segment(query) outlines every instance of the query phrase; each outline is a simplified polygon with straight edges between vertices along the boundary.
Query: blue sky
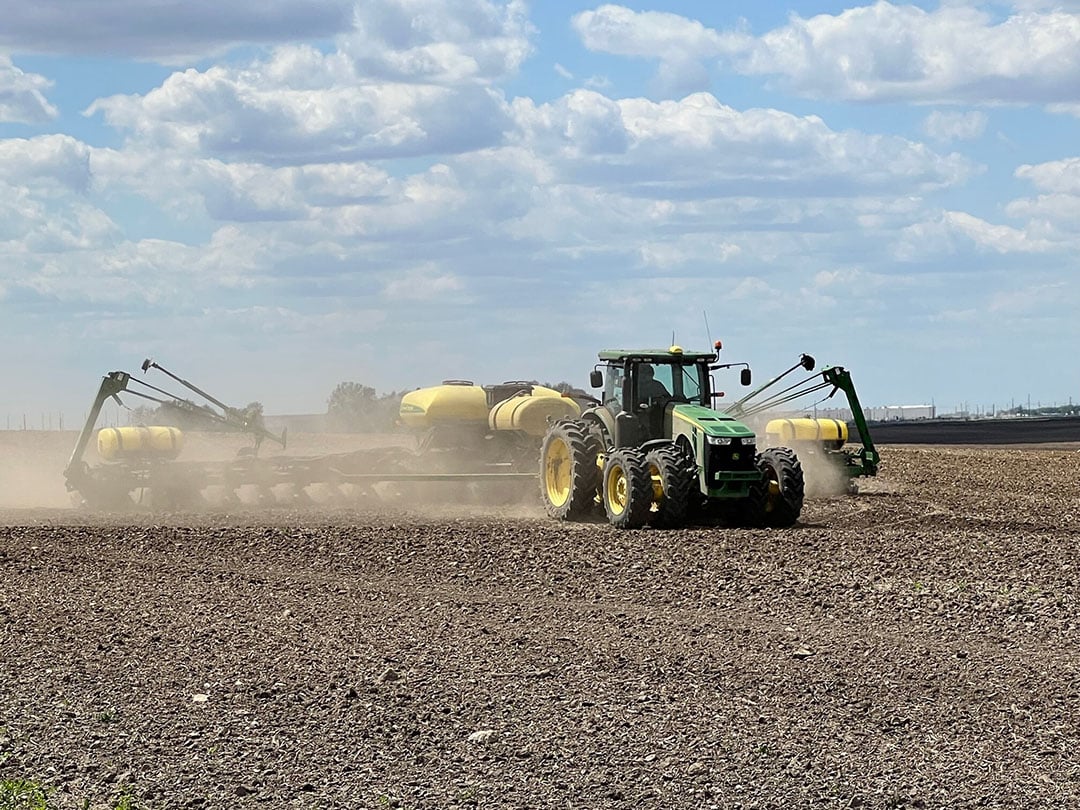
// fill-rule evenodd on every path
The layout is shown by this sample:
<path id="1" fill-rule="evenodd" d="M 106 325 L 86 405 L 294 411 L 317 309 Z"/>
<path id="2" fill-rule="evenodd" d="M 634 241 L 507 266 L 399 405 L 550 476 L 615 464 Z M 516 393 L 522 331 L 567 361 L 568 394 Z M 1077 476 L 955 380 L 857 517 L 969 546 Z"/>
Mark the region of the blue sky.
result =
<path id="1" fill-rule="evenodd" d="M 851 369 L 866 405 L 935 402 L 941 409 L 1080 399 L 1077 252 L 1080 199 L 1080 1 L 736 4 L 669 0 L 631 5 L 507 0 L 177 0 L 146 4 L 137 0 L 4 0 L 0 48 L 0 336 L 6 346 L 0 417 L 63 411 L 70 423 L 83 416 L 101 374 L 152 357 L 230 402 L 262 401 L 270 413 L 321 411 L 335 384 L 352 379 L 386 392 L 431 384 L 443 378 L 568 380 L 583 386 L 599 348 L 707 344 L 704 313 L 728 360 L 749 360 L 761 380 L 792 364 L 802 351 Z"/>

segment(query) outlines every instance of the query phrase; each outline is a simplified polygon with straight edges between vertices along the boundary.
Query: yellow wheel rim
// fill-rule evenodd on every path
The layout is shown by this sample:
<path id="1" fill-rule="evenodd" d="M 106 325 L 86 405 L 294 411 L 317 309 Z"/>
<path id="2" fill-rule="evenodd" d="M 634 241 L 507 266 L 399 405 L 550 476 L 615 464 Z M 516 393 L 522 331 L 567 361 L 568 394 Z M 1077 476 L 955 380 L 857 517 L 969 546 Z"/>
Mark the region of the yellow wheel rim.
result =
<path id="1" fill-rule="evenodd" d="M 663 483 L 660 470 L 655 464 L 649 463 L 649 473 L 651 478 L 654 506 L 662 501 L 664 494 Z"/>
<path id="2" fill-rule="evenodd" d="M 565 504 L 569 498 L 571 490 L 571 457 L 570 450 L 565 441 L 557 438 L 552 440 L 547 449 L 544 468 L 544 482 L 547 499 L 554 506 L 559 507 Z"/>
<path id="3" fill-rule="evenodd" d="M 772 512 L 776 507 L 777 502 L 781 496 L 781 489 L 778 481 L 774 478 L 769 480 L 768 487 L 768 492 L 765 507 L 765 512 Z"/>
<path id="4" fill-rule="evenodd" d="M 608 508 L 611 514 L 619 515 L 626 509 L 628 497 L 628 483 L 625 471 L 621 465 L 613 464 L 608 472 L 605 490 Z"/>

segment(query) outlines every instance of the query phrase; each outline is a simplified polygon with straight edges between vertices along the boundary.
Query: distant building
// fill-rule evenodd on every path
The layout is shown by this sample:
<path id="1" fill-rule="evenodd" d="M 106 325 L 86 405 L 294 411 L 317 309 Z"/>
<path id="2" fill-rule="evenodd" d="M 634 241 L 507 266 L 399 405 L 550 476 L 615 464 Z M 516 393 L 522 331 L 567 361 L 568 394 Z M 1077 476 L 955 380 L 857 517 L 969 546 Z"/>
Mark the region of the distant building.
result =
<path id="1" fill-rule="evenodd" d="M 936 406 L 932 405 L 890 405 L 864 408 L 864 416 L 869 421 L 905 421 L 937 418 Z M 818 407 L 802 412 L 786 414 L 792 416 L 809 416 L 818 418 L 835 419 L 847 422 L 853 421 L 853 417 L 849 408 L 824 408 Z"/>
<path id="2" fill-rule="evenodd" d="M 905 421 L 925 419 L 935 419 L 937 415 L 935 405 L 895 405 L 866 408 L 865 413 L 866 418 L 871 421 Z"/>

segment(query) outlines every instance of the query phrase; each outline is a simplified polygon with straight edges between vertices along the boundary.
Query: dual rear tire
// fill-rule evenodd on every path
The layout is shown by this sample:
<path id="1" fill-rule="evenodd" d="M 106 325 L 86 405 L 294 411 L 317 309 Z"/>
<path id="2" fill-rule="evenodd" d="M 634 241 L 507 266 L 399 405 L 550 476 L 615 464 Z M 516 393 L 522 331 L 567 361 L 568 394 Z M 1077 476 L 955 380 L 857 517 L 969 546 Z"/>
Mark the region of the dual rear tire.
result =
<path id="1" fill-rule="evenodd" d="M 550 516 L 562 520 L 581 519 L 595 509 L 596 493 L 600 483 L 600 471 L 597 465 L 601 442 L 591 433 L 588 424 L 571 420 L 562 420 L 552 425 L 543 439 L 540 460 L 540 488 L 546 510 Z"/>
<path id="2" fill-rule="evenodd" d="M 685 524 L 690 501 L 696 486 L 696 472 L 693 461 L 683 449 L 673 444 L 654 448 L 646 453 L 634 448 L 619 448 L 606 454 L 601 468 L 597 463 L 602 447 L 600 440 L 586 422 L 565 420 L 552 425 L 542 442 L 540 464 L 540 490 L 548 515 L 561 520 L 585 519 L 602 509 L 610 524 L 621 529 L 636 529 L 648 524 L 658 528 L 674 528 Z"/>

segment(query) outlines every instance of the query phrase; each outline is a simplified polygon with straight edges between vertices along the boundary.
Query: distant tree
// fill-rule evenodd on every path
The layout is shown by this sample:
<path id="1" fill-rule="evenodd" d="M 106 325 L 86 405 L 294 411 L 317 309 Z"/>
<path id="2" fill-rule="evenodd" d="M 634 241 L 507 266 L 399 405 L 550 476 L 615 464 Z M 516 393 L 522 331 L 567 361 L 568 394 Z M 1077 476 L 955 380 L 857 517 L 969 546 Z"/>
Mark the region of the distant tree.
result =
<path id="1" fill-rule="evenodd" d="M 380 396 L 376 392 L 374 388 L 355 382 L 341 382 L 335 388 L 327 401 L 327 414 L 331 429 L 344 432 L 385 432 L 394 429 L 398 412 L 400 398 L 398 394 L 392 393 Z"/>
<path id="2" fill-rule="evenodd" d="M 550 388 L 564 394 L 573 392 L 580 389 L 570 383 L 562 380 L 561 382 L 553 383 L 546 382 L 541 384 L 545 387 Z"/>
<path id="3" fill-rule="evenodd" d="M 244 420 L 250 424 L 259 426 L 263 426 L 264 407 L 262 403 L 258 401 L 253 401 L 240 410 L 241 416 Z"/>
<path id="4" fill-rule="evenodd" d="M 572 399 L 583 409 L 593 404 L 593 399 L 592 395 L 580 388 L 568 382 L 563 381 L 556 383 L 543 383 L 544 386 L 560 392 Z"/>
<path id="5" fill-rule="evenodd" d="M 148 405 L 140 405 L 129 409 L 128 416 L 128 424 L 132 426 L 157 424 L 157 417 L 159 409 Z"/>

